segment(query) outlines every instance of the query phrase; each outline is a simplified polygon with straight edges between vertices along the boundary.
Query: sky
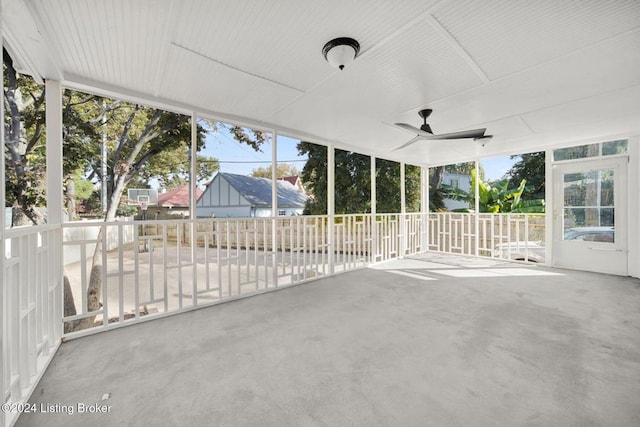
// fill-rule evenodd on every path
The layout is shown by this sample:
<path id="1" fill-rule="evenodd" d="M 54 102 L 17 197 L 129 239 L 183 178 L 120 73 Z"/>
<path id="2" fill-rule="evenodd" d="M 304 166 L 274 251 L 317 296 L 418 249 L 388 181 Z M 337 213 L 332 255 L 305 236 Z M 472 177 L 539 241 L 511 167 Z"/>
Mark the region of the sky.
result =
<path id="1" fill-rule="evenodd" d="M 485 179 L 488 181 L 493 181 L 502 179 L 506 173 L 519 158 L 511 159 L 510 160 L 510 156 L 505 156 L 501 157 L 498 157 L 483 159 L 480 162 L 485 172 Z"/>
<path id="2" fill-rule="evenodd" d="M 272 147 L 271 140 L 262 145 L 262 152 L 257 152 L 247 145 L 238 142 L 224 129 L 217 132 L 209 132 L 205 141 L 205 149 L 201 150 L 200 154 L 217 158 L 220 163 L 220 171 L 223 172 L 248 175 L 255 169 L 260 167 L 265 168 L 271 164 Z M 297 151 L 296 146 L 299 140 L 281 135 L 278 135 L 278 153 L 277 158 L 279 163 L 287 163 L 294 164 L 300 173 L 308 156 L 300 156 Z"/>

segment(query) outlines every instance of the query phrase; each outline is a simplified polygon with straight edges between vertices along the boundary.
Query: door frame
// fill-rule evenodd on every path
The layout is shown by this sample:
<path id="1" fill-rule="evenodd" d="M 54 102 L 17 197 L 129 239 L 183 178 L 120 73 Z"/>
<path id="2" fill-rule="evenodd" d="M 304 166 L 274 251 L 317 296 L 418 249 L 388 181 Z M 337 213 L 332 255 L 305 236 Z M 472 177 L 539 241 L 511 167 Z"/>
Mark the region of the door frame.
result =
<path id="1" fill-rule="evenodd" d="M 550 174 L 552 185 L 552 206 L 550 218 L 551 231 L 547 236 L 551 244 L 551 249 L 547 255 L 551 266 L 622 275 L 628 275 L 629 269 L 628 261 L 629 247 L 629 222 L 630 204 L 628 200 L 629 156 L 596 157 L 551 163 Z M 596 169 L 616 169 L 614 176 L 615 238 L 615 243 L 583 242 L 571 242 L 569 245 L 576 250 L 578 258 L 582 255 L 580 261 L 570 260 L 563 251 L 568 250 L 565 242 L 562 238 L 563 230 L 564 188 L 564 174 L 590 170 Z"/>

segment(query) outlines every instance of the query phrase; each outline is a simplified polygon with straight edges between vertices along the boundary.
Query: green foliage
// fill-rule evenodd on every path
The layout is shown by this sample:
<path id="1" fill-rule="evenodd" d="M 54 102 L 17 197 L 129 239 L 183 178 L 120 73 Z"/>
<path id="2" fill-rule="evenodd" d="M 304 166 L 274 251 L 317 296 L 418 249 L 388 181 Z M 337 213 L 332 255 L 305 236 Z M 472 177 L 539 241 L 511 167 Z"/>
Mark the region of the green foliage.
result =
<path id="1" fill-rule="evenodd" d="M 300 142 L 297 146 L 298 153 L 301 155 L 308 155 L 308 159 L 300 175 L 311 197 L 307 200 L 304 212 L 307 215 L 325 215 L 327 212 L 327 172 L 328 162 L 327 158 L 328 152 L 326 146 L 319 145 L 308 142 Z"/>
<path id="2" fill-rule="evenodd" d="M 335 214 L 371 213 L 371 160 L 369 156 L 342 150 L 335 150 Z M 299 154 L 308 156 L 308 160 L 301 173 L 301 177 L 312 197 L 307 202 L 304 213 L 314 215 L 327 214 L 327 173 L 328 169 L 327 154 L 327 147 L 307 142 L 300 142 L 297 147 Z M 376 158 L 376 193 L 377 204 L 376 209 L 378 213 L 400 212 L 400 168 L 398 163 Z M 405 180 L 407 212 L 419 212 L 420 194 L 420 168 L 413 166 L 407 166 Z"/>
<path id="3" fill-rule="evenodd" d="M 362 213 L 370 212 L 371 195 L 370 190 L 370 157 L 360 154 L 342 150 L 335 150 L 335 213 L 339 214 Z M 327 173 L 328 169 L 327 152 L 327 147 L 307 142 L 300 142 L 297 146 L 299 154 L 309 156 L 303 170 L 301 176 L 312 196 L 307 202 L 304 213 L 314 215 L 322 215 L 327 213 Z"/>
<path id="4" fill-rule="evenodd" d="M 511 168 L 506 174 L 509 181 L 509 187 L 517 186 L 522 180 L 528 181 L 522 195 L 522 200 L 536 200 L 545 198 L 545 151 L 540 152 L 529 153 L 518 156 L 511 156 L 511 159 L 520 158 Z"/>
<path id="5" fill-rule="evenodd" d="M 5 108 L 4 124 L 5 128 L 4 148 L 5 152 L 5 174 L 6 202 L 14 208 L 14 213 L 20 212 L 20 215 L 13 215 L 14 226 L 28 223 L 37 224 L 44 222 L 44 219 L 34 207 L 44 206 L 46 202 L 46 178 L 45 171 L 46 147 L 42 141 L 45 134 L 44 119 L 45 115 L 44 106 L 44 87 L 36 83 L 32 78 L 18 74 L 13 66 L 13 62 L 7 51 L 3 49 L 3 84 L 4 92 L 3 100 Z"/>
<path id="6" fill-rule="evenodd" d="M 276 178 L 282 178 L 288 176 L 297 176 L 299 173 L 295 165 L 286 163 L 278 163 L 276 170 Z M 252 171 L 251 176 L 255 177 L 259 177 L 271 179 L 272 177 L 272 165 L 265 167 L 261 167 L 257 168 Z"/>
<path id="7" fill-rule="evenodd" d="M 119 216 L 127 217 L 136 215 L 138 212 L 138 208 L 135 206 L 125 204 L 121 203 L 116 211 L 116 215 Z"/>
<path id="8" fill-rule="evenodd" d="M 93 192 L 95 187 L 93 183 L 88 180 L 76 175 L 74 178 L 75 182 L 75 186 L 76 198 L 79 200 L 83 200 L 89 198 Z"/>
<path id="9" fill-rule="evenodd" d="M 405 194 L 406 212 L 420 212 L 421 194 L 421 167 L 410 165 L 405 165 Z"/>
<path id="10" fill-rule="evenodd" d="M 371 212 L 371 177 L 370 168 L 371 162 L 370 157 L 362 154 L 349 151 L 339 150 L 335 150 L 335 214 L 342 214 L 365 213 Z"/>
<path id="11" fill-rule="evenodd" d="M 400 212 L 401 208 L 400 191 L 400 164 L 396 162 L 380 159 L 376 159 L 376 209 L 377 213 L 395 213 Z"/>
<path id="12" fill-rule="evenodd" d="M 88 198 L 83 201 L 88 212 L 92 213 L 101 212 L 101 196 L 99 191 L 94 191 Z"/>
<path id="13" fill-rule="evenodd" d="M 479 211 L 482 213 L 540 213 L 544 212 L 545 206 L 543 199 L 523 200 L 522 196 L 526 186 L 526 179 L 523 179 L 516 188 L 509 188 L 509 179 L 503 179 L 493 183 L 489 183 L 478 180 L 478 199 Z M 466 192 L 462 190 L 444 185 L 442 193 L 444 197 L 456 200 L 463 200 L 473 203 L 475 191 Z M 476 182 L 476 173 L 475 169 L 471 171 L 471 188 L 475 190 Z"/>

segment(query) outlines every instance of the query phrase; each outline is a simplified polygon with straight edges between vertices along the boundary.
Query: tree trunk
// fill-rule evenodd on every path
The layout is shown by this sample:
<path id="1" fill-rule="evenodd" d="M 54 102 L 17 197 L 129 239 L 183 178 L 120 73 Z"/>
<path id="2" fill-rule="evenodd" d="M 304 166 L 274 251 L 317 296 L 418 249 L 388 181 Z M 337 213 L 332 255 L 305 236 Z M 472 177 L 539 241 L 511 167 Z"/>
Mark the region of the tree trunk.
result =
<path id="1" fill-rule="evenodd" d="M 70 285 L 70 281 L 66 275 L 64 277 L 64 302 L 63 308 L 65 317 L 70 316 L 75 316 L 77 313 L 73 296 Z M 82 322 L 82 320 L 72 320 L 74 321 L 65 322 L 64 327 L 64 333 L 68 333 L 73 331 L 79 329 L 79 326 Z"/>
<path id="2" fill-rule="evenodd" d="M 73 177 L 68 175 L 66 185 L 67 208 L 68 216 L 69 220 L 72 221 L 76 219 L 76 200 L 75 181 Z"/>
<path id="3" fill-rule="evenodd" d="M 430 177 L 429 182 L 430 187 L 433 191 L 441 187 L 444 179 L 444 166 L 438 166 L 440 167 L 436 167 L 432 168 L 434 172 Z"/>
<path id="4" fill-rule="evenodd" d="M 87 292 L 87 308 L 88 312 L 98 311 L 102 307 L 101 298 L 102 282 L 103 278 L 102 253 L 102 241 L 105 237 L 106 228 L 102 228 L 98 234 L 96 245 L 92 259 L 92 265 Z M 120 177 L 109 200 L 109 207 L 105 216 L 105 222 L 113 221 L 115 218 L 120 199 L 125 187 L 125 181 L 124 177 Z M 91 316 L 84 319 L 77 324 L 73 325 L 72 331 L 85 329 L 93 326 L 96 316 Z"/>

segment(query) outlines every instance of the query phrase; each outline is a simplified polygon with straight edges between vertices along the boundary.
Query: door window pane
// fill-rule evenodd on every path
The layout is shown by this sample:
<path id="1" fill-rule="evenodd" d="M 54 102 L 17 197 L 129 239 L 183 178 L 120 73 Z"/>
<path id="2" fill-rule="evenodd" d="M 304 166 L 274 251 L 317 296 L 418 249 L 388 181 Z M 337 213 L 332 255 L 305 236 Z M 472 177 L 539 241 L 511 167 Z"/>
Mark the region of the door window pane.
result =
<path id="1" fill-rule="evenodd" d="M 614 169 L 595 169 L 583 172 L 564 174 L 563 180 L 564 184 L 564 198 L 563 219 L 564 231 L 563 240 L 577 240 L 614 243 L 615 210 L 614 206 Z"/>
<path id="2" fill-rule="evenodd" d="M 604 142 L 602 148 L 602 156 L 612 155 L 623 154 L 628 152 L 628 140 L 618 140 L 616 141 L 612 141 Z"/>
<path id="3" fill-rule="evenodd" d="M 593 157 L 598 157 L 600 154 L 600 146 L 599 142 L 594 144 L 582 145 L 578 146 L 563 148 L 554 150 L 554 154 L 553 155 L 554 161 L 558 161 L 578 159 Z"/>

